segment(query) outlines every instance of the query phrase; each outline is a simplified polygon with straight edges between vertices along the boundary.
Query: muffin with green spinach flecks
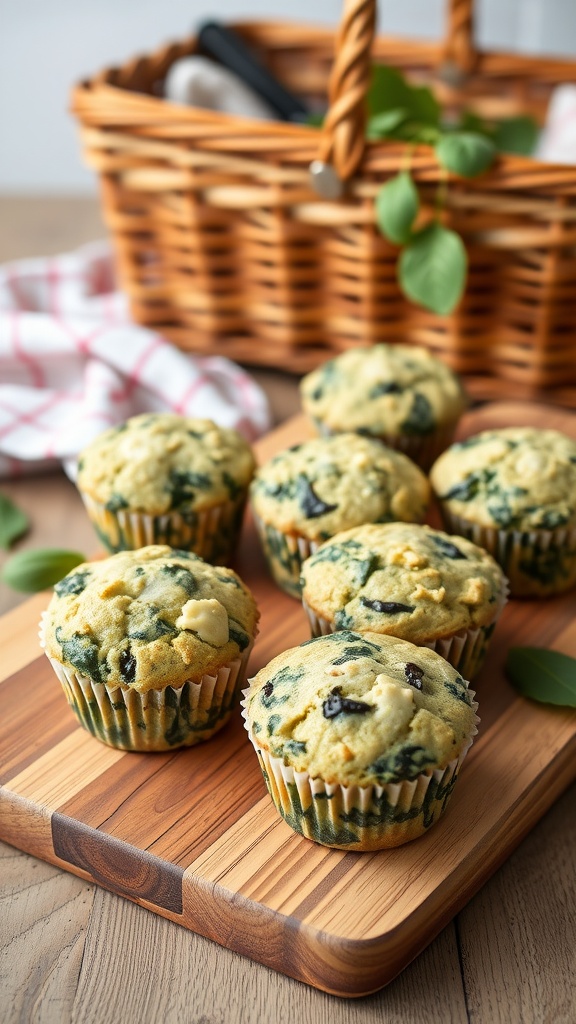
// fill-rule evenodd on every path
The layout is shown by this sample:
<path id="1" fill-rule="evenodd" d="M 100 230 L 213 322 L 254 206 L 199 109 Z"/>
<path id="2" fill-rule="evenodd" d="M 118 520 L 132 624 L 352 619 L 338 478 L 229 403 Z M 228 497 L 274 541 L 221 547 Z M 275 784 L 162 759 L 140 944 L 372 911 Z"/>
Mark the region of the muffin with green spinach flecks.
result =
<path id="1" fill-rule="evenodd" d="M 149 546 L 138 550 L 119 553 L 103 560 L 81 564 L 58 583 L 41 623 L 41 642 L 80 724 L 104 743 L 123 750 L 158 751 L 193 745 L 223 728 L 237 705 L 257 627 L 258 611 L 252 594 L 233 570 L 211 566 L 192 553 L 161 546 Z"/>
<path id="2" fill-rule="evenodd" d="M 425 833 L 443 813 L 466 754 L 477 731 L 474 696 L 466 681 L 438 654 L 394 637 L 343 631 L 313 639 L 276 657 L 251 680 L 242 704 L 248 734 L 258 757 L 272 801 L 283 818 L 295 831 L 323 845 L 356 851 L 373 850 L 400 845 Z"/>
<path id="3" fill-rule="evenodd" d="M 401 450 L 426 470 L 451 441 L 458 421 L 468 402 L 460 380 L 454 372 L 425 348 L 397 344 L 377 344 L 372 346 L 351 349 L 325 363 L 303 378 L 301 385 L 301 399 L 304 410 L 322 434 L 353 431 L 379 439 L 389 446 Z"/>
<path id="4" fill-rule="evenodd" d="M 576 441 L 557 431 L 522 427 L 511 427 L 499 430 L 487 430 L 452 446 L 432 466 L 431 481 L 439 500 L 445 524 L 450 532 L 466 536 L 489 551 L 500 564 L 509 580 L 513 596 L 547 596 L 566 590 L 576 584 Z"/>
<path id="5" fill-rule="evenodd" d="M 77 485 L 89 515 L 102 541 L 109 551 L 129 550 L 158 543 L 193 551 L 211 563 L 224 564 L 231 558 L 240 529 L 249 486 L 256 465 L 252 449 L 236 430 L 220 427 L 210 420 L 187 418 L 168 413 L 153 413 L 136 416 L 100 435 L 80 453 L 78 465 Z"/>
<path id="6" fill-rule="evenodd" d="M 325 541 L 342 530 L 368 522 L 386 522 L 396 520 L 420 522 L 425 518 L 430 492 L 429 482 L 420 469 L 407 457 L 375 440 L 352 433 L 310 440 L 279 453 L 258 469 L 251 487 L 251 501 L 255 520 L 272 575 L 279 586 L 295 597 L 300 597 L 300 574 L 302 562 Z"/>
<path id="7" fill-rule="evenodd" d="M 462 537 L 453 537 L 424 525 L 400 523 L 364 525 L 338 534 L 304 562 L 302 569 L 302 600 L 314 636 L 342 629 L 391 635 L 437 651 L 467 679 L 472 679 L 481 668 L 493 631 L 507 598 L 507 583 L 502 569 L 486 551 Z"/>

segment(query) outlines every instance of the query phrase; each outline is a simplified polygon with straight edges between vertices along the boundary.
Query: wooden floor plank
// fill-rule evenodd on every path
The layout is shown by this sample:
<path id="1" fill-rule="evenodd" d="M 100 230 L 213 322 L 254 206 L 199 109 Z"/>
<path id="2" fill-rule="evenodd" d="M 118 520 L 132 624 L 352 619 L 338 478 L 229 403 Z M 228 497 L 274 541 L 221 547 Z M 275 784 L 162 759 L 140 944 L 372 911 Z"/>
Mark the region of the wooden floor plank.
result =
<path id="1" fill-rule="evenodd" d="M 573 887 L 574 853 L 576 846 L 576 788 L 574 784 L 546 815 L 520 847 L 480 891 L 458 916 L 466 990 L 473 1022 L 540 1024 L 545 1020 L 559 1024 L 573 1024 L 576 1004 L 576 894 Z M 542 1005 L 547 1007 L 546 1017 L 542 1015 Z"/>
<path id="2" fill-rule="evenodd" d="M 65 1024 L 71 1019 L 72 1007 L 82 966 L 85 935 L 94 898 L 95 887 L 73 876 L 0 843 L 0 870 L 3 893 L 12 892 L 11 899 L 2 898 L 0 904 L 0 948 L 4 951 L 0 963 L 0 999 L 3 1024 L 21 1024 L 25 1021 L 59 1021 Z"/>

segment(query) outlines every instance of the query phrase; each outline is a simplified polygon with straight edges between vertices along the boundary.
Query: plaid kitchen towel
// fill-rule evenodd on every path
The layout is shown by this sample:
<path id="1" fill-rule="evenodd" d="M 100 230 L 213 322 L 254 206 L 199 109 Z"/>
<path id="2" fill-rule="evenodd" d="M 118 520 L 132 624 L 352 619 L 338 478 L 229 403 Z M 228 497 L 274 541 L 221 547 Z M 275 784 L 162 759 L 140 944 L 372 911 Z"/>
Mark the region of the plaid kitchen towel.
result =
<path id="1" fill-rule="evenodd" d="M 5 477 L 62 463 L 73 477 L 77 453 L 100 432 L 130 416 L 147 411 L 170 411 L 183 415 L 211 418 L 221 426 L 235 427 L 250 441 L 269 428 L 269 410 L 265 394 L 244 370 L 222 357 L 190 357 L 154 332 L 130 322 L 126 298 L 116 289 L 110 248 L 104 243 L 94 243 L 77 251 L 52 258 L 21 260 L 0 267 L 0 475 Z"/>

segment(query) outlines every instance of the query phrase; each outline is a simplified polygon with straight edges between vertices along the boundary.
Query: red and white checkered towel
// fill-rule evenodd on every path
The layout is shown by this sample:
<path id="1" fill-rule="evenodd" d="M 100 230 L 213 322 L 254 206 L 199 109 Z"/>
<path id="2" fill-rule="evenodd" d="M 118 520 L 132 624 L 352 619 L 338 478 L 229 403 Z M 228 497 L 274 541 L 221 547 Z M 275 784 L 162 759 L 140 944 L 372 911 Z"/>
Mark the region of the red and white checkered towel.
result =
<path id="1" fill-rule="evenodd" d="M 18 261 L 0 267 L 0 477 L 46 467 L 61 461 L 73 477 L 77 453 L 102 430 L 139 412 L 170 411 L 184 415 L 211 418 L 222 426 L 235 427 L 250 441 L 269 427 L 268 403 L 264 393 L 245 371 L 222 357 L 190 357 L 154 332 L 130 322 L 126 299 L 116 288 L 110 250 L 105 243 L 95 243 L 59 257 Z"/>

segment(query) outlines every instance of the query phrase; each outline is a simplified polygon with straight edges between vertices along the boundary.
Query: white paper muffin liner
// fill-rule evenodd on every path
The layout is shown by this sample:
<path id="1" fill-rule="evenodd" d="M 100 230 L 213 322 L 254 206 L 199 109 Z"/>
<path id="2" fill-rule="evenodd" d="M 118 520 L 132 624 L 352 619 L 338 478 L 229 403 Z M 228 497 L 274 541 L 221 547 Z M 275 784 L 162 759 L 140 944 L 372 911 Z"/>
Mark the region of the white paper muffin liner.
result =
<path id="1" fill-rule="evenodd" d="M 444 767 L 424 772 L 412 779 L 383 785 L 373 784 L 365 786 L 328 783 L 319 777 L 313 778 L 305 771 L 297 771 L 260 746 L 247 721 L 246 697 L 249 692 L 248 688 L 243 691 L 242 713 L 246 730 L 257 755 L 269 794 L 277 810 L 294 831 L 322 845 L 356 852 L 371 851 L 398 846 L 422 835 L 437 821 L 444 811 L 457 779 L 462 764 L 477 732 L 477 715 L 472 733 L 457 756 Z M 474 691 L 469 689 L 474 712 L 478 706 L 474 699 Z"/>
<path id="2" fill-rule="evenodd" d="M 205 510 L 198 510 L 186 515 L 176 511 L 160 515 L 154 515 L 122 509 L 112 511 L 86 494 L 80 492 L 89 517 L 100 539 L 109 551 L 135 550 L 141 547 L 156 544 L 165 544 L 175 548 L 194 552 L 211 564 L 227 564 L 237 543 L 247 494 L 246 490 L 235 502 L 227 501 Z"/>
<path id="3" fill-rule="evenodd" d="M 424 470 L 428 471 L 436 460 L 450 445 L 454 436 L 458 420 L 455 421 L 429 434 L 419 436 L 415 435 L 374 434 L 367 432 L 366 436 L 379 441 L 386 446 L 404 454 Z M 313 417 L 313 424 L 320 435 L 326 437 L 353 429 L 344 427 L 340 430 L 336 430 Z"/>
<path id="4" fill-rule="evenodd" d="M 501 599 L 495 606 L 493 619 L 490 623 L 472 628 L 459 630 L 450 636 L 438 638 L 427 641 L 418 641 L 417 646 L 425 647 L 436 652 L 448 662 L 467 680 L 472 679 L 481 670 L 494 629 L 507 600 L 507 589 L 502 595 Z M 309 621 L 312 638 L 338 632 L 333 622 L 317 614 L 302 597 L 303 608 Z M 363 632 L 356 624 L 352 624 L 350 628 L 358 632 Z M 410 640 L 409 636 L 401 639 Z"/>
<path id="5" fill-rule="evenodd" d="M 526 531 L 492 528 L 479 525 L 454 513 L 447 502 L 440 502 L 442 517 L 448 532 L 466 537 L 489 552 L 500 565 L 509 581 L 510 593 L 513 597 L 528 596 L 547 596 L 562 592 L 576 585 L 576 526 L 557 528 L 553 530 L 538 529 Z"/>
<path id="6" fill-rule="evenodd" d="M 239 702 L 240 689 L 245 680 L 246 669 L 253 642 L 240 657 L 221 667 L 215 675 L 205 674 L 198 683 L 190 680 L 177 688 L 169 686 L 140 693 L 132 688 L 98 682 L 65 666 L 45 652 L 64 690 L 68 703 L 82 726 L 95 737 L 110 746 L 123 750 L 157 752 L 193 745 L 208 739 L 225 725 Z M 44 612 L 40 625 L 40 644 L 45 649 L 44 633 L 46 617 Z"/>
<path id="7" fill-rule="evenodd" d="M 285 534 L 274 527 L 264 523 L 260 517 L 253 513 L 255 523 L 270 572 L 277 585 L 291 596 L 300 599 L 301 593 L 300 575 L 303 562 L 318 550 L 321 543 L 304 537 Z"/>

